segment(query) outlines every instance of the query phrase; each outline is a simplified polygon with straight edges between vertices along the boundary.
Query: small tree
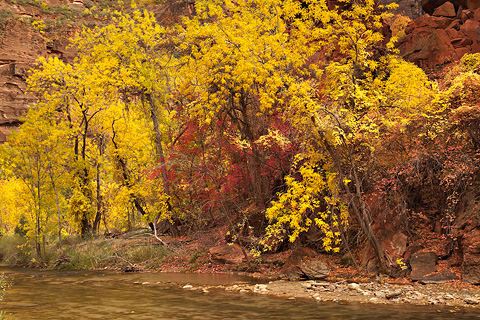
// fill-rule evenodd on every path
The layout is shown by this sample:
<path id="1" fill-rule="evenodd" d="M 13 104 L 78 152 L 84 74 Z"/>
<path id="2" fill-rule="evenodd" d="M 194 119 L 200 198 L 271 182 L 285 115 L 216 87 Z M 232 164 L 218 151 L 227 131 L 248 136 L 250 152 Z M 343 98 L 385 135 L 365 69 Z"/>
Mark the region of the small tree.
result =
<path id="1" fill-rule="evenodd" d="M 65 172 L 62 166 L 65 159 L 69 154 L 65 139 L 69 134 L 69 129 L 56 121 L 54 115 L 54 111 L 46 106 L 42 105 L 29 110 L 19 130 L 12 133 L 9 137 L 7 143 L 2 146 L 3 160 L 2 166 L 15 177 L 21 180 L 28 191 L 27 195 L 31 205 L 27 217 L 30 213 L 33 219 L 29 219 L 30 229 L 34 233 L 29 236 L 34 239 L 37 256 L 42 262 L 41 243 L 45 241 L 45 236 L 49 230 L 46 224 L 51 213 L 50 206 L 55 202 L 57 210 L 58 228 L 59 241 L 61 233 L 61 216 L 59 187 L 64 182 L 60 180 Z"/>

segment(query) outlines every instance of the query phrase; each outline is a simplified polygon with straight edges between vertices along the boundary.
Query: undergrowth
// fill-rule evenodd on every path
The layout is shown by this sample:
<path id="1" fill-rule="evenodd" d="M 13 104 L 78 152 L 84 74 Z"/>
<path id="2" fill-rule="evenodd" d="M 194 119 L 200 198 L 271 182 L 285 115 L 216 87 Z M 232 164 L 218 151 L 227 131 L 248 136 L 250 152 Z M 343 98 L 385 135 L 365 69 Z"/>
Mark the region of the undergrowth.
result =
<path id="1" fill-rule="evenodd" d="M 109 239 L 102 237 L 87 239 L 83 239 L 78 236 L 70 236 L 63 239 L 61 247 L 57 242 L 50 243 L 42 247 L 42 258 L 37 257 L 32 244 L 23 237 L 18 235 L 8 235 L 0 239 L 0 256 L 2 263 L 11 266 L 43 267 L 65 269 L 87 269 L 110 268 L 121 268 L 131 266 L 137 266 L 149 268 L 159 264 L 164 258 L 170 254 L 168 250 L 150 238 L 130 239 Z"/>

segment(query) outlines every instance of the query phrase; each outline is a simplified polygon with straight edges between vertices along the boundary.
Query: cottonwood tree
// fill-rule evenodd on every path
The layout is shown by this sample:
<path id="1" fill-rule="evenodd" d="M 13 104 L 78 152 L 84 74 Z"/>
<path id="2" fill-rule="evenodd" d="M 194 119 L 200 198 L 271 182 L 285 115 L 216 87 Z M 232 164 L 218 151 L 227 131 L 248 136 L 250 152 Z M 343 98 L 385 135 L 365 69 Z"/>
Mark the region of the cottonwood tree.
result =
<path id="1" fill-rule="evenodd" d="M 62 214 L 60 200 L 62 196 L 60 191 L 64 184 L 65 170 L 62 165 L 70 155 L 66 142 L 70 133 L 70 129 L 61 123 L 57 123 L 54 115 L 54 109 L 42 105 L 29 110 L 19 130 L 14 132 L 10 135 L 7 143 L 2 146 L 2 168 L 16 178 L 23 182 L 24 188 L 29 191 L 25 194 L 28 200 L 29 208 L 24 213 L 27 218 L 29 233 L 26 235 L 34 239 L 37 256 L 42 262 L 44 258 L 41 249 L 41 244 L 45 242 L 45 237 L 49 232 L 49 219 L 54 212 L 51 208 L 56 208 L 59 242 L 61 237 L 62 227 Z"/>
<path id="2" fill-rule="evenodd" d="M 190 54 L 185 59 L 183 93 L 195 99 L 189 106 L 189 112 L 203 124 L 229 123 L 235 130 L 232 134 L 237 143 L 248 148 L 265 135 L 272 115 L 280 113 L 297 134 L 296 141 L 300 141 L 300 151 L 292 162 L 291 173 L 285 180 L 287 191 L 279 193 L 266 212 L 273 224 L 266 229 L 269 235 L 284 233 L 288 228 L 291 242 L 314 224 L 324 233 L 323 244 L 326 250 L 336 250 L 342 231 L 341 225 L 346 223 L 349 212 L 353 212 L 363 232 L 375 250 L 382 272 L 386 267 L 384 254 L 372 229 L 372 221 L 364 199 L 364 180 L 383 134 L 394 126 L 404 126 L 422 112 L 427 112 L 433 96 L 430 84 L 421 70 L 403 61 L 394 53 L 392 41 L 387 42 L 381 32 L 383 18 L 388 15 L 372 1 L 354 2 L 342 1 L 342 8 L 329 9 L 325 1 L 309 1 L 303 5 L 297 1 L 200 1 L 196 3 L 197 17 L 186 19 L 181 47 Z M 252 169 L 249 176 L 253 179 L 248 185 L 262 201 L 268 198 L 268 184 L 264 182 L 258 169 Z M 261 155 L 253 153 L 249 161 L 257 168 L 262 161 Z"/>
<path id="3" fill-rule="evenodd" d="M 96 67 L 80 62 L 72 64 L 67 64 L 57 58 L 40 58 L 38 67 L 30 76 L 27 81 L 30 90 L 38 95 L 40 101 L 61 114 L 60 121 L 68 126 L 72 133 L 69 140 L 73 153 L 72 161 L 69 165 L 72 171 L 72 195 L 69 200 L 70 215 L 78 223 L 82 236 L 91 232 L 96 213 L 94 205 L 95 199 L 95 187 L 93 182 L 95 177 L 94 163 L 100 152 L 96 151 L 97 145 L 92 138 L 102 134 L 101 116 L 116 97 L 113 88 L 101 78 L 97 76 Z"/>
<path id="4" fill-rule="evenodd" d="M 121 94 L 128 107 L 143 111 L 144 115 L 150 120 L 151 139 L 156 150 L 156 159 L 160 168 L 164 197 L 167 202 L 171 195 L 171 189 L 167 175 L 167 167 L 164 143 L 169 130 L 175 132 L 176 126 L 173 120 L 174 112 L 171 106 L 171 93 L 174 87 L 175 73 L 177 67 L 172 44 L 170 31 L 158 25 L 153 14 L 147 11 L 134 10 L 132 14 L 115 13 L 112 18 L 114 22 L 104 27 L 99 27 L 91 30 L 85 29 L 75 41 L 83 64 L 98 66 L 101 77 L 110 85 L 116 88 L 117 93 Z M 138 201 L 134 199 L 135 205 L 138 210 L 143 211 Z M 171 233 L 177 234 L 176 226 L 171 224 Z M 123 162 L 125 157 L 118 155 L 117 160 Z M 160 213 L 155 219 L 154 226 L 161 215 Z"/>
<path id="5" fill-rule="evenodd" d="M 193 125 L 202 128 L 203 139 L 195 141 L 199 151 L 195 158 L 191 155 L 188 166 L 196 168 L 195 176 L 202 176 L 212 199 L 217 198 L 217 202 L 228 200 L 228 206 L 238 212 L 250 207 L 260 210 L 264 209 L 272 198 L 274 180 L 281 180 L 290 171 L 290 162 L 296 146 L 294 139 L 296 134 L 281 116 L 288 88 L 295 80 L 294 73 L 299 71 L 306 51 L 312 50 L 306 46 L 298 46 L 290 41 L 287 24 L 283 20 L 283 14 L 280 1 L 197 1 L 196 6 L 197 16 L 184 20 L 179 39 L 179 47 L 184 54 L 181 71 L 183 79 L 179 88 L 183 98 L 190 102 L 184 104 L 184 112 L 188 114 Z M 221 213 L 224 208 L 217 208 Z"/>
<path id="6" fill-rule="evenodd" d="M 374 249 L 382 272 L 386 271 L 385 257 L 377 237 L 372 229 L 373 222 L 364 198 L 365 186 L 364 181 L 374 170 L 371 164 L 377 160 L 376 155 L 381 147 L 381 138 L 393 127 L 404 127 L 422 113 L 433 112 L 434 91 L 425 74 L 418 67 L 403 61 L 394 53 L 392 40 L 386 42 L 381 32 L 383 18 L 388 15 L 372 1 L 353 2 L 345 1 L 343 8 L 330 10 L 324 1 L 310 1 L 306 7 L 295 10 L 288 16 L 292 21 L 291 36 L 301 38 L 320 43 L 327 58 L 312 63 L 311 69 L 317 71 L 315 76 L 295 86 L 287 113 L 294 126 L 304 133 L 303 152 L 296 157 L 300 179 L 287 178 L 288 191 L 280 195 L 267 212 L 268 217 L 277 221 L 272 230 L 278 230 L 281 225 L 288 224 L 296 231 L 290 240 L 314 222 L 325 232 L 324 247 L 331 250 L 341 237 L 340 223 L 346 219 L 347 212 L 353 212 L 362 230 Z M 316 211 L 320 217 L 306 218 L 307 211 Z M 303 95 L 294 94 L 303 90 Z M 312 28 L 316 32 L 306 32 Z"/>

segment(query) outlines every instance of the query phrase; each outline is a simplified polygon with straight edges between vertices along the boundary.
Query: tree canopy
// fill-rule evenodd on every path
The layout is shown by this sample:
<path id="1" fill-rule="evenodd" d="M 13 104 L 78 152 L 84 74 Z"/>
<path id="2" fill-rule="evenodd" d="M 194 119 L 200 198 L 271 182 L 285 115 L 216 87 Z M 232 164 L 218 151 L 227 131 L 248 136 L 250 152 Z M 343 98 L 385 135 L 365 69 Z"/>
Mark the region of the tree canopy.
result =
<path id="1" fill-rule="evenodd" d="M 149 223 L 156 235 L 161 221 L 166 221 L 164 230 L 176 235 L 183 230 L 199 229 L 224 220 L 239 234 L 252 233 L 259 239 L 250 249 L 274 250 L 282 240 L 301 241 L 302 234 L 315 230 L 324 250 L 338 252 L 345 243 L 346 231 L 354 223 L 374 248 L 381 268 L 386 269 L 385 257 L 374 230 L 366 196 L 388 171 L 399 166 L 409 155 L 412 137 L 423 140 L 426 145 L 439 134 L 439 127 L 452 125 L 445 105 L 460 105 L 450 112 L 473 128 L 476 119 L 462 92 L 468 86 L 470 95 L 475 95 L 476 73 L 467 71 L 456 77 L 449 92 L 444 93 L 417 67 L 399 57 L 383 21 L 394 6 L 379 6 L 374 0 L 355 1 L 343 0 L 333 7 L 323 0 L 298 1 L 294 0 L 202 0 L 195 3 L 196 15 L 171 28 L 158 25 L 152 12 L 134 9 L 131 13 L 113 12 L 107 26 L 83 30 L 73 42 L 79 52 L 75 62 L 70 64 L 55 58 L 40 58 L 28 81 L 30 90 L 37 94 L 38 102 L 31 107 L 20 129 L 11 135 L 2 149 L 2 185 L 8 190 L 3 196 L 0 227 L 10 232 L 21 216 L 25 217 L 37 245 L 46 237 L 79 231 L 82 235 L 103 230 L 122 230 Z M 13 196 L 20 187 L 30 191 L 20 206 L 14 203 Z M 472 146 L 479 146 L 475 135 L 471 135 Z M 460 136 L 464 136 L 463 126 L 458 127 Z M 394 140 L 398 144 L 393 149 L 389 142 Z"/>

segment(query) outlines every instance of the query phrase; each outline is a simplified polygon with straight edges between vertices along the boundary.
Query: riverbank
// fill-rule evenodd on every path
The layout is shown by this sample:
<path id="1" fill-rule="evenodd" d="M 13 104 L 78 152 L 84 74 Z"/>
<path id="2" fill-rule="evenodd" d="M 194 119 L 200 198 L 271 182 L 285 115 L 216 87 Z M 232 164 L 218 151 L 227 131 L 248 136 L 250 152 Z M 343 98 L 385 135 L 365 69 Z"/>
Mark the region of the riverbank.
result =
<path id="1" fill-rule="evenodd" d="M 53 244 L 46 249 L 46 259 L 42 264 L 27 254 L 26 250 L 22 251 L 17 242 L 10 239 L 10 245 L 5 245 L 7 239 L 2 239 L 3 261 L 8 265 L 40 267 L 51 269 L 71 269 L 112 270 L 122 272 L 136 272 L 224 273 L 246 275 L 257 279 L 258 284 L 240 283 L 233 285 L 223 285 L 207 286 L 178 284 L 180 288 L 207 293 L 211 290 L 222 290 L 244 294 L 256 294 L 269 295 L 291 299 L 305 299 L 318 302 L 327 301 L 342 303 L 405 304 L 424 305 L 436 305 L 457 308 L 480 308 L 480 288 L 455 280 L 442 283 L 422 285 L 407 278 L 399 278 L 379 277 L 375 275 L 357 273 L 354 268 L 341 265 L 337 256 L 324 256 L 331 269 L 330 275 L 323 280 L 292 281 L 290 276 L 285 273 L 285 265 L 288 261 L 288 253 L 283 253 L 251 259 L 249 267 L 244 261 L 236 264 L 220 262 L 212 257 L 209 248 L 225 245 L 221 231 L 218 235 L 206 234 L 197 234 L 193 236 L 180 238 L 165 238 L 166 248 L 147 233 L 136 232 L 125 236 L 114 238 L 101 238 L 86 240 L 66 238 L 61 248 Z"/>
<path id="2" fill-rule="evenodd" d="M 262 284 L 239 284 L 227 286 L 201 286 L 183 285 L 182 288 L 206 293 L 213 289 L 220 289 L 241 294 L 255 294 L 268 295 L 290 299 L 305 299 L 317 302 L 356 303 L 385 304 L 429 305 L 452 307 L 452 313 L 459 308 L 471 308 L 480 309 L 480 289 L 472 286 L 460 283 L 430 284 L 426 285 L 416 284 L 406 285 L 370 282 L 366 283 L 359 283 L 343 281 L 334 282 L 322 281 L 297 281 L 277 280 Z"/>

